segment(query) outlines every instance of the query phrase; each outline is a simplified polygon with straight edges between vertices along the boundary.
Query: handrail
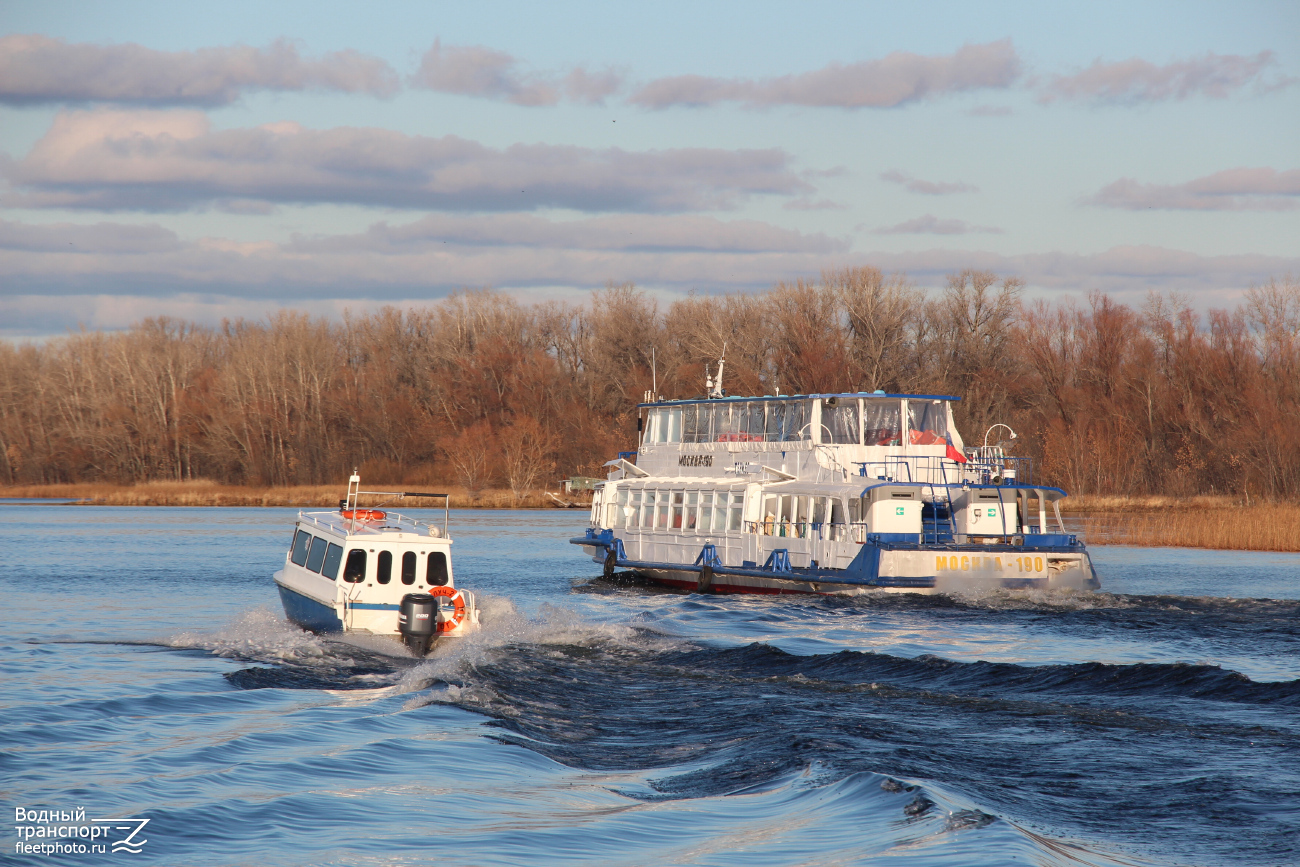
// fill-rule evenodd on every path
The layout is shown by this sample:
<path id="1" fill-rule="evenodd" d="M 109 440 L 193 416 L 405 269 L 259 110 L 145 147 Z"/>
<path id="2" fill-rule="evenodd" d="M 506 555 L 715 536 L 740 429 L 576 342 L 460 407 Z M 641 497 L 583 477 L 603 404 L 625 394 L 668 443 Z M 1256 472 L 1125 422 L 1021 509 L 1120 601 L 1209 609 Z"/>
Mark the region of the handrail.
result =
<path id="1" fill-rule="evenodd" d="M 310 520 L 313 525 L 320 527 L 326 527 L 347 536 L 362 533 L 381 534 L 385 527 L 374 527 L 367 523 L 343 518 L 337 510 L 314 512 L 299 510 L 299 520 Z M 431 521 L 423 521 L 395 511 L 385 511 L 385 526 L 399 525 L 395 529 L 403 529 L 403 524 L 418 532 L 420 527 L 438 530 L 437 526 Z M 442 538 L 449 538 L 449 507 L 444 509 L 444 518 L 440 534 Z M 332 519 L 337 515 L 337 520 Z"/>

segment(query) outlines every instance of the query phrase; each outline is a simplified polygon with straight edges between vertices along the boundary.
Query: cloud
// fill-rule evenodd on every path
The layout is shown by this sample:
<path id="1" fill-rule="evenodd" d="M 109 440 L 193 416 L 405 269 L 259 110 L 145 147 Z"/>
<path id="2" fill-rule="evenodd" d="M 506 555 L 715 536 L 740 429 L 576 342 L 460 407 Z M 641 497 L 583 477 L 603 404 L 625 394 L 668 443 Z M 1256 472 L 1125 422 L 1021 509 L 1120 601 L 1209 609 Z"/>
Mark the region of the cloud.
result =
<path id="1" fill-rule="evenodd" d="M 627 101 L 647 108 L 660 109 L 676 106 L 705 106 L 737 101 L 750 107 L 785 105 L 854 108 L 881 108 L 894 107 L 936 96 L 988 88 L 1007 88 L 1019 77 L 1022 65 L 1010 39 L 979 45 L 966 45 L 950 55 L 926 56 L 897 51 L 879 59 L 850 64 L 833 63 L 817 71 L 760 80 L 716 78 L 688 75 L 657 79 L 636 90 Z"/>
<path id="2" fill-rule="evenodd" d="M 396 227 L 380 221 L 361 234 L 351 236 L 297 237 L 285 249 L 292 253 L 325 253 L 346 250 L 393 254 L 452 245 L 471 247 L 529 247 L 534 249 L 641 252 L 796 253 L 841 254 L 848 251 L 848 243 L 820 233 L 809 235 L 753 220 L 722 221 L 708 216 L 615 215 L 568 221 L 554 221 L 527 214 L 457 215 L 453 216 L 437 214 Z"/>
<path id="3" fill-rule="evenodd" d="M 1177 61 L 1161 66 L 1139 58 L 1115 62 L 1094 61 L 1087 69 L 1070 76 L 1055 76 L 1046 83 L 1039 96 L 1039 102 L 1049 103 L 1059 99 L 1117 104 L 1131 104 L 1185 99 L 1197 96 L 1224 99 L 1253 84 L 1256 94 L 1288 86 L 1298 80 L 1281 74 L 1265 77 L 1278 64 L 1272 51 L 1264 51 L 1252 56 L 1206 54 L 1200 57 Z"/>
<path id="4" fill-rule="evenodd" d="M 157 51 L 135 44 L 105 45 L 67 42 L 40 35 L 11 35 L 0 38 L 0 104 L 27 105 L 66 102 L 115 102 L 149 106 L 217 106 L 229 104 L 247 92 L 261 90 L 287 91 L 324 90 L 387 96 L 394 93 L 399 83 L 396 74 L 385 61 L 350 50 L 327 54 L 317 58 L 303 58 L 293 44 L 282 39 L 265 48 L 234 46 L 174 52 Z"/>
<path id="5" fill-rule="evenodd" d="M 956 182 L 933 182 L 922 180 L 896 170 L 892 170 L 879 174 L 882 180 L 902 185 L 910 192 L 929 195 L 943 195 L 978 191 L 978 187 L 964 183 Z"/>
<path id="6" fill-rule="evenodd" d="M 950 235 L 981 233 L 1001 234 L 1003 230 L 996 227 L 972 225 L 960 219 L 940 219 L 929 214 L 889 227 L 884 227 L 876 230 L 876 234 L 927 234 Z"/>
<path id="7" fill-rule="evenodd" d="M 827 199 L 814 200 L 807 197 L 803 197 L 786 202 L 783 206 L 783 210 L 796 211 L 843 210 L 849 209 L 847 205 Z"/>
<path id="8" fill-rule="evenodd" d="M 65 223 L 42 225 L 31 225 L 0 219 L 0 250 L 78 254 L 91 253 L 119 253 L 126 254 L 171 252 L 179 250 L 182 246 L 175 233 L 156 225 L 142 226 L 108 223 L 88 225 Z"/>
<path id="9" fill-rule="evenodd" d="M 829 267 L 863 264 L 906 273 L 920 286 L 942 286 L 945 275 L 969 266 L 1024 278 L 1033 292 L 1086 292 L 1096 289 L 1139 300 L 1148 290 L 1178 290 L 1224 304 L 1248 286 L 1278 274 L 1300 272 L 1300 256 L 1208 256 L 1156 247 L 1118 247 L 1091 255 L 1054 252 L 1012 255 L 977 250 L 937 249 L 893 253 L 852 251 L 843 240 L 803 234 L 759 222 L 629 215 L 560 222 L 520 213 L 460 217 L 434 215 L 401 225 L 379 223 L 360 233 L 293 239 L 284 243 L 235 241 L 219 238 L 179 240 L 161 227 L 97 224 L 92 226 L 0 224 L 0 273 L 5 273 L 5 292 L 0 295 L 0 320 L 9 334 L 49 334 L 89 317 L 91 298 L 97 312 L 91 324 L 112 322 L 111 310 L 132 309 L 131 320 L 169 310 L 181 315 L 197 298 L 215 316 L 257 315 L 274 306 L 329 308 L 436 298 L 466 286 L 489 286 L 525 296 L 534 291 L 573 296 L 611 281 L 630 281 L 657 292 L 758 290 L 783 280 L 814 276 Z M 81 239 L 75 250 L 69 250 L 69 237 Z"/>
<path id="10" fill-rule="evenodd" d="M 309 130 L 290 123 L 215 132 L 202 112 L 61 111 L 46 134 L 24 158 L 0 166 L 13 188 L 6 198 L 9 206 L 164 211 L 236 204 L 246 210 L 255 202 L 340 203 L 433 210 L 528 210 L 553 207 L 589 211 L 681 211 L 729 208 L 754 195 L 803 195 L 813 188 L 792 169 L 790 155 L 780 149 L 736 150 L 689 148 L 640 152 L 537 144 L 494 149 L 456 136 L 430 138 L 371 128 Z"/>
<path id="11" fill-rule="evenodd" d="M 1144 184 L 1130 178 L 1117 180 L 1086 200 L 1087 204 L 1131 210 L 1159 209 L 1172 210 L 1264 210 L 1269 211 L 1294 210 L 1300 200 L 1300 170 L 1278 171 L 1272 168 L 1231 168 L 1179 185 Z"/>
<path id="12" fill-rule="evenodd" d="M 425 89 L 473 97 L 505 100 L 523 106 L 555 105 L 563 95 L 580 102 L 599 104 L 622 87 L 622 77 L 611 70 L 593 74 L 584 67 L 575 67 L 565 76 L 520 72 L 518 59 L 505 52 L 483 46 L 444 46 L 436 39 L 434 45 L 423 57 L 419 69 L 411 77 L 412 85 Z"/>
<path id="13" fill-rule="evenodd" d="M 1015 112 L 1008 106 L 1000 106 L 983 104 L 970 109 L 966 114 L 976 117 L 997 117 L 1010 116 Z"/>

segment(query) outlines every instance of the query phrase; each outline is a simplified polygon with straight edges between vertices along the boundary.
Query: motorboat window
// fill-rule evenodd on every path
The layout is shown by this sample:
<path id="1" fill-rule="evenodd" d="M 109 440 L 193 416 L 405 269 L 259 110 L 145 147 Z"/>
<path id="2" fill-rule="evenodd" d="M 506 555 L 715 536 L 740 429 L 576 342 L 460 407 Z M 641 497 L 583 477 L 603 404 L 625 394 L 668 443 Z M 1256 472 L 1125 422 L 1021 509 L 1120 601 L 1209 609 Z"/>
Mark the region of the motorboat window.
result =
<path id="1" fill-rule="evenodd" d="M 402 559 L 401 578 L 402 583 L 406 585 L 413 585 L 416 579 L 417 559 L 416 552 L 404 552 Z"/>
<path id="2" fill-rule="evenodd" d="M 947 408 L 945 402 L 940 400 L 908 400 L 910 434 L 909 439 L 913 445 L 928 445 L 946 442 L 947 428 Z"/>
<path id="3" fill-rule="evenodd" d="M 869 399 L 865 401 L 863 416 L 864 445 L 896 445 L 901 444 L 902 431 L 901 416 L 901 400 L 889 400 Z"/>
<path id="4" fill-rule="evenodd" d="M 669 492 L 665 491 L 659 491 L 656 499 L 655 522 L 654 529 L 664 530 L 668 529 L 669 523 L 669 512 L 670 508 L 669 499 Z"/>
<path id="5" fill-rule="evenodd" d="M 674 491 L 672 494 L 672 508 L 671 529 L 677 530 L 681 530 L 683 526 L 684 495 L 684 491 Z"/>
<path id="6" fill-rule="evenodd" d="M 313 538 L 311 534 L 304 530 L 298 529 L 295 536 L 292 547 L 291 560 L 295 565 L 304 566 L 307 560 L 310 546 Z"/>
<path id="7" fill-rule="evenodd" d="M 390 551 L 384 550 L 379 553 L 377 561 L 377 570 L 376 579 L 379 584 L 384 585 L 390 583 L 391 578 L 393 557 Z"/>
<path id="8" fill-rule="evenodd" d="M 654 516 L 656 491 L 647 490 L 643 494 L 641 517 L 641 527 L 644 528 L 652 529 L 654 524 Z"/>
<path id="9" fill-rule="evenodd" d="M 426 581 L 431 586 L 445 586 L 448 582 L 447 558 L 444 552 L 434 551 L 427 556 L 427 564 Z"/>
<path id="10" fill-rule="evenodd" d="M 699 492 L 689 490 L 686 494 L 686 503 L 684 517 L 685 522 L 683 529 L 690 531 L 695 531 L 697 524 L 697 513 L 699 496 Z"/>
<path id="11" fill-rule="evenodd" d="M 342 560 L 343 548 L 339 545 L 330 543 L 324 561 L 321 574 L 331 580 L 336 580 Z"/>
<path id="12" fill-rule="evenodd" d="M 743 510 L 743 500 L 744 496 L 743 492 L 733 492 L 730 496 L 731 502 L 729 512 L 728 530 L 734 531 L 738 531 L 742 529 Z"/>
<path id="13" fill-rule="evenodd" d="M 822 406 L 822 428 L 823 441 L 835 444 L 859 444 L 859 407 L 856 399 L 831 398 Z M 830 404 L 832 400 L 837 401 L 834 406 Z"/>
<path id="14" fill-rule="evenodd" d="M 367 568 L 367 552 L 363 549 L 354 549 L 348 552 L 343 574 L 343 580 L 348 583 L 359 583 L 365 580 Z"/>
<path id="15" fill-rule="evenodd" d="M 312 539 L 308 556 L 306 562 L 306 568 L 313 572 L 319 573 L 324 562 L 328 547 L 328 543 L 324 538 L 316 537 Z"/>

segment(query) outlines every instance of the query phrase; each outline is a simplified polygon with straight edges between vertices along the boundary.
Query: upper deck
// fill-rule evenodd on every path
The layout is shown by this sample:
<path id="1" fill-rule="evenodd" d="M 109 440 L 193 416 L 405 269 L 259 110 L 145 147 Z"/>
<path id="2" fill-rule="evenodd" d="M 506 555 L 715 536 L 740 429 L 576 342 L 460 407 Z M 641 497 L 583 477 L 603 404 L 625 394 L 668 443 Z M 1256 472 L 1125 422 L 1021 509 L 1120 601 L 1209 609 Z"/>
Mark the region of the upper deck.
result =
<path id="1" fill-rule="evenodd" d="M 393 511 L 384 511 L 383 521 L 368 521 L 345 518 L 340 510 L 310 512 L 300 510 L 298 518 L 300 524 L 329 532 L 346 539 L 384 539 L 388 541 L 403 541 L 405 537 L 411 537 L 405 540 L 426 542 L 431 538 L 449 541 L 447 516 L 445 512 L 442 521 L 425 521 Z"/>
<path id="2" fill-rule="evenodd" d="M 645 415 L 640 446 L 665 444 L 744 443 L 765 450 L 783 450 L 793 444 L 888 446 L 929 445 L 944 442 L 949 434 L 959 449 L 962 442 L 952 422 L 951 404 L 961 399 L 954 396 L 894 394 L 875 392 L 753 397 L 732 397 L 650 402 L 637 406 Z"/>
<path id="3" fill-rule="evenodd" d="M 952 419 L 952 405 L 961 398 L 946 395 L 894 394 L 869 392 L 751 397 L 721 397 L 647 402 L 639 405 L 641 436 L 635 468 L 625 470 L 633 475 L 676 476 L 713 476 L 773 469 L 785 477 L 820 481 L 847 480 L 850 475 L 923 481 L 946 474 L 942 465 L 954 454 L 962 455 L 964 443 Z"/>

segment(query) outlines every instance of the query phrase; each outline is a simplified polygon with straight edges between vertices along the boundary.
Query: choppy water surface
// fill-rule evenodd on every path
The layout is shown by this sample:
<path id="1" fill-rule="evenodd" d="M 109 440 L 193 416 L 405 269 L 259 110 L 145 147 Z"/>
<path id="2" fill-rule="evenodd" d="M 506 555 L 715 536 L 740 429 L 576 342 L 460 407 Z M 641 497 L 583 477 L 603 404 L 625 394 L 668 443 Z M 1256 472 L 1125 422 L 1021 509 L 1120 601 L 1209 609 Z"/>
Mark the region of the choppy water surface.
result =
<path id="1" fill-rule="evenodd" d="M 282 561 L 294 512 L 274 509 L 148 509 L 5 505 L 0 772 L 8 863 L 314 864 L 1221 864 L 1270 865 L 1300 862 L 1300 556 L 1119 548 L 1094 549 L 1106 592 L 1095 594 L 970 593 L 814 599 L 697 596 L 593 579 L 600 569 L 565 543 L 586 517 L 574 512 L 459 512 L 452 517 L 457 583 L 480 592 L 483 631 L 418 663 L 387 642 L 321 639 L 284 624 L 270 574 Z M 14 808 L 85 809 L 88 818 L 149 818 L 140 854 L 15 855 Z"/>

